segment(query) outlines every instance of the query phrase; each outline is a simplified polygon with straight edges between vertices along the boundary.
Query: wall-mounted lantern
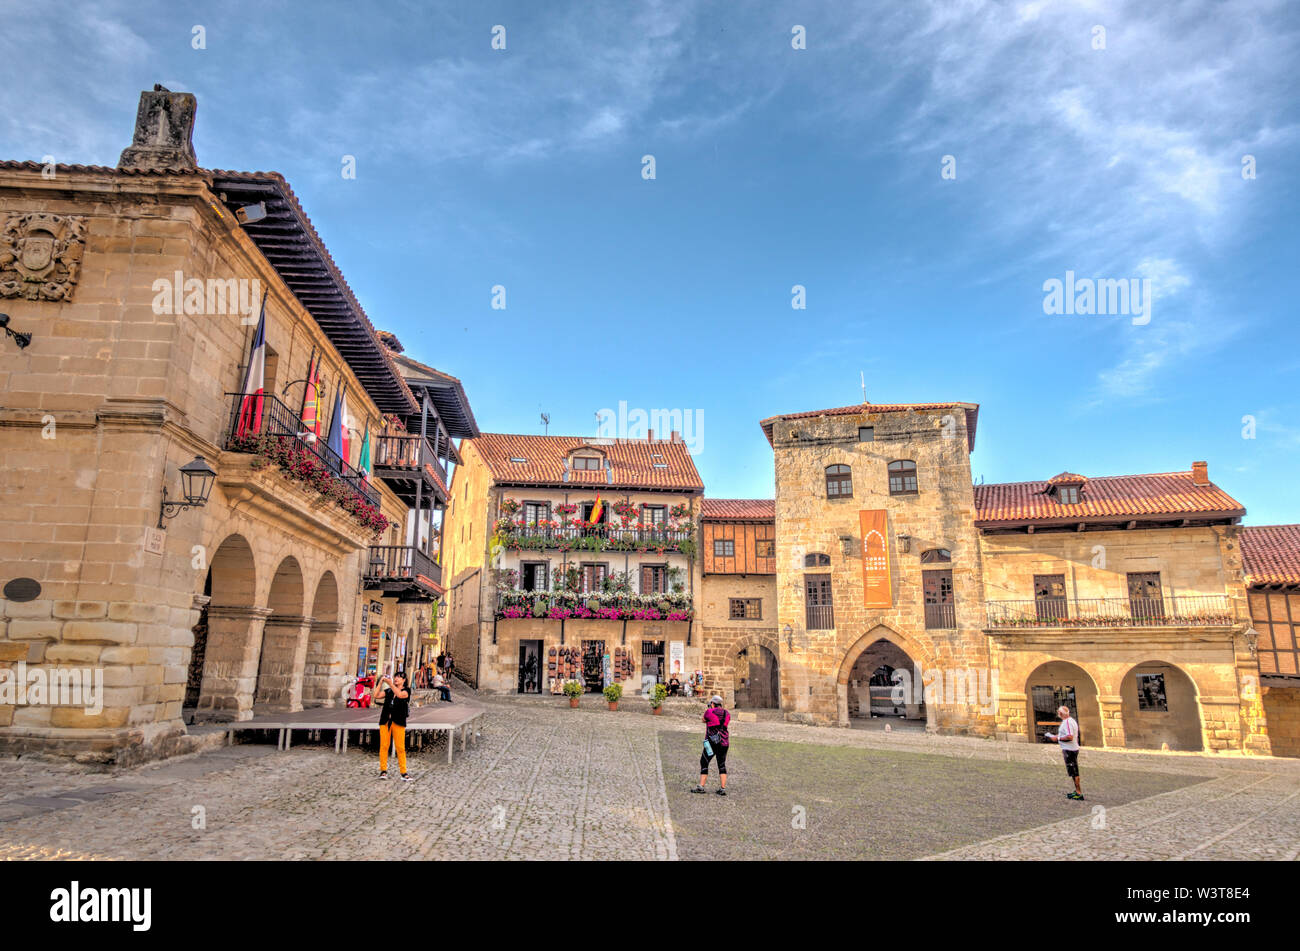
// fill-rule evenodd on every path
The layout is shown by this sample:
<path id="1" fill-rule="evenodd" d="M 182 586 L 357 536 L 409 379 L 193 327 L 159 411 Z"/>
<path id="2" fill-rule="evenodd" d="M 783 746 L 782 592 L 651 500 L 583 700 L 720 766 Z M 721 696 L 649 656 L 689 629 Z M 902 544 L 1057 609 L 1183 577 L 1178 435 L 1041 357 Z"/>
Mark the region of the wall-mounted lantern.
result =
<path id="1" fill-rule="evenodd" d="M 792 628 L 788 623 L 784 627 L 783 632 L 787 640 L 788 649 L 793 650 L 793 632 Z"/>
<path id="2" fill-rule="evenodd" d="M 839 540 L 841 544 L 843 556 L 851 556 L 853 553 L 853 539 L 851 535 L 839 535 Z"/>
<path id="3" fill-rule="evenodd" d="M 20 350 L 24 349 L 30 344 L 32 337 L 31 332 L 21 332 L 15 331 L 9 327 L 10 318 L 8 314 L 0 314 L 0 329 L 4 330 L 5 334 L 13 338 L 16 345 Z"/>
<path id="4" fill-rule="evenodd" d="M 911 535 L 904 533 L 899 533 L 897 537 L 904 553 L 910 553 Z"/>
<path id="5" fill-rule="evenodd" d="M 180 468 L 182 488 L 183 501 L 167 501 L 168 491 L 164 484 L 158 527 L 164 529 L 164 519 L 173 518 L 182 510 L 191 507 L 203 507 L 207 502 L 216 474 L 201 456 L 196 456 L 194 460 Z"/>

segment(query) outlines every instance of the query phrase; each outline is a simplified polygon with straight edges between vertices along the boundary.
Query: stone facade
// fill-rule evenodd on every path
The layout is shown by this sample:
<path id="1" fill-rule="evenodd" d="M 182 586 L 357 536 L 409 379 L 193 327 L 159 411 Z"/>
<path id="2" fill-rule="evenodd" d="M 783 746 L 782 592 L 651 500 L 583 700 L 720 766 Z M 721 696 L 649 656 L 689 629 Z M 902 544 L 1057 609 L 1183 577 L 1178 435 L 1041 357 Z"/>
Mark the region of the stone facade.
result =
<path id="1" fill-rule="evenodd" d="M 267 400 L 306 376 L 311 352 L 316 351 L 331 383 L 346 384 L 353 426 L 379 428 L 381 411 L 365 384 L 244 231 L 234 226 L 202 170 L 61 166 L 48 178 L 39 166 L 11 163 L 0 170 L 0 217 L 39 214 L 77 222 L 85 243 L 73 292 L 55 299 L 20 298 L 5 305 L 15 324 L 34 333 L 32 345 L 0 362 L 0 452 L 6 461 L 0 578 L 31 580 L 7 587 L 0 605 L 0 665 L 47 669 L 79 667 L 103 669 L 103 710 L 93 714 L 72 706 L 0 705 L 0 751 L 43 750 L 124 762 L 188 749 L 182 709 L 191 680 L 199 684 L 197 715 L 246 719 L 258 707 L 290 710 L 338 702 L 357 657 L 362 581 L 374 531 L 257 456 L 227 449 L 234 393 L 240 389 L 257 313 L 176 313 L 158 301 L 178 272 L 184 279 L 255 282 L 267 291 Z M 201 455 L 217 473 L 207 505 L 183 510 L 157 530 L 163 490 L 178 498 L 178 468 Z M 381 511 L 398 527 L 407 520 L 407 506 L 384 485 L 376 482 Z M 196 628 L 205 636 L 202 670 L 190 670 Z M 193 104 L 179 101 L 181 118 Z"/>

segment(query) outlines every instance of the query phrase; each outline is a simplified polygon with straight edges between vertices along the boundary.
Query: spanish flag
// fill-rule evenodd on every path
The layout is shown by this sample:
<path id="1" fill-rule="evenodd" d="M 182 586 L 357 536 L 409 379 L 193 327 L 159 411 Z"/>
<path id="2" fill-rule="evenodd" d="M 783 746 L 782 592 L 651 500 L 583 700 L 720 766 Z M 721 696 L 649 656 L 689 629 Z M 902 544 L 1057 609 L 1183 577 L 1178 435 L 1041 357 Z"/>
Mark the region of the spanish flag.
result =
<path id="1" fill-rule="evenodd" d="M 598 493 L 595 504 L 592 509 L 589 521 L 594 524 L 600 522 L 603 514 L 603 504 Z"/>

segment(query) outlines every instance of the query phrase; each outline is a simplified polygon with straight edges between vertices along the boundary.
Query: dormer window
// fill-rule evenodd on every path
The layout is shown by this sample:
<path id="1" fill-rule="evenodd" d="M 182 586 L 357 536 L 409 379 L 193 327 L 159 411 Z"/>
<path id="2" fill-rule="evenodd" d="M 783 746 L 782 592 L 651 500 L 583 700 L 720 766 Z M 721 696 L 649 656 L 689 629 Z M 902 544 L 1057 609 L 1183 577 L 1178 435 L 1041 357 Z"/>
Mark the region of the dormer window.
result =
<path id="1" fill-rule="evenodd" d="M 1080 504 L 1082 497 L 1082 492 L 1086 482 L 1086 477 L 1068 472 L 1062 472 L 1048 481 L 1047 493 L 1054 498 L 1058 504 L 1067 505 Z"/>
<path id="2" fill-rule="evenodd" d="M 600 470 L 604 468 L 604 458 L 598 455 L 576 454 L 570 457 L 570 468 L 574 470 Z"/>

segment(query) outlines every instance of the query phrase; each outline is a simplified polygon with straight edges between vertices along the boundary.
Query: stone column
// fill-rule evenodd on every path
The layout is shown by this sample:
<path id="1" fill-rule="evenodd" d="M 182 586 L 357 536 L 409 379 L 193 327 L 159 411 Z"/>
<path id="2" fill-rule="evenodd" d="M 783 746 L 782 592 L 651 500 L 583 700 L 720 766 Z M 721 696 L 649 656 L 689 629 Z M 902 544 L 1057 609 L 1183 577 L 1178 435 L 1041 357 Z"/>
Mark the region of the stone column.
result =
<path id="1" fill-rule="evenodd" d="M 312 618 L 300 615 L 270 614 L 265 621 L 260 660 L 257 672 L 255 704 L 269 711 L 280 712 L 295 712 L 303 709 L 303 682 Z"/>
<path id="2" fill-rule="evenodd" d="M 1241 707 L 1236 697 L 1202 696 L 1200 700 L 1203 744 L 1205 752 L 1216 752 L 1242 749 L 1242 738 L 1240 728 Z"/>
<path id="3" fill-rule="evenodd" d="M 1123 704 L 1122 699 L 1118 694 L 1112 695 L 1098 695 L 1099 710 L 1102 726 L 1102 734 L 1100 745 L 1106 748 L 1124 748 L 1126 744 L 1126 737 L 1123 718 Z"/>
<path id="4" fill-rule="evenodd" d="M 345 640 L 341 635 L 345 627 L 340 621 L 311 621 L 302 687 L 302 706 L 307 707 L 333 707 L 343 705 L 343 687 L 352 672 L 349 666 L 350 654 Z"/>
<path id="5" fill-rule="evenodd" d="M 270 613 L 267 608 L 210 605 L 208 609 L 209 634 L 196 720 L 245 720 L 251 718 L 265 621 Z"/>
<path id="6" fill-rule="evenodd" d="M 997 697 L 997 704 L 995 734 L 996 738 L 1013 742 L 1028 742 L 1028 703 L 1024 694 L 1010 694 Z"/>

